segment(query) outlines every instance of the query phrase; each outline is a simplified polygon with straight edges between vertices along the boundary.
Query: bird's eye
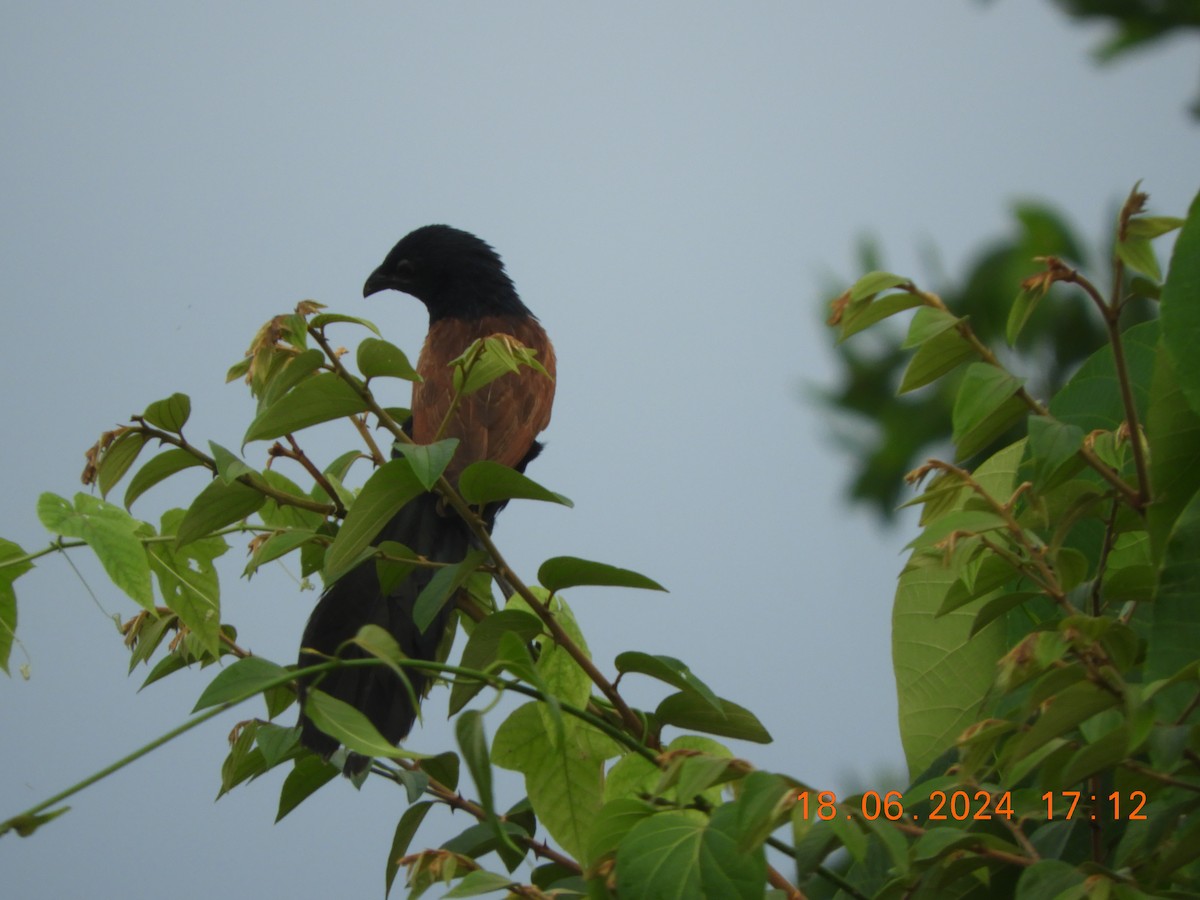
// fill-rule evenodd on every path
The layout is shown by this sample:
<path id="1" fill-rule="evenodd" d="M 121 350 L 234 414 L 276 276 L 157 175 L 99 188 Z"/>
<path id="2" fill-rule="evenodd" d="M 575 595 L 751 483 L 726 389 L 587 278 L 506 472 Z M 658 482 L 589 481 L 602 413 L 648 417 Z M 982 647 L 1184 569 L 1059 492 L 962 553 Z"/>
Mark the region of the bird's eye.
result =
<path id="1" fill-rule="evenodd" d="M 415 273 L 415 265 L 408 259 L 401 259 L 395 265 L 394 270 L 394 274 L 398 277 L 405 279 L 411 279 Z"/>

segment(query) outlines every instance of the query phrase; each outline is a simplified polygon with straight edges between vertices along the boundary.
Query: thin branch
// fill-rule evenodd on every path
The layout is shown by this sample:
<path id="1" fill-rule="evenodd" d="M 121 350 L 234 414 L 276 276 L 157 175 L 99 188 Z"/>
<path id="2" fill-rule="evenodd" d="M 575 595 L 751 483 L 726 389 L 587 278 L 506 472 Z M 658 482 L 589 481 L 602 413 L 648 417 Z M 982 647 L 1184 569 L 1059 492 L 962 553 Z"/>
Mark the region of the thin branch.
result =
<path id="1" fill-rule="evenodd" d="M 351 420 L 367 445 L 370 453 L 370 457 L 376 467 L 384 465 L 387 461 L 377 443 L 374 439 L 367 425 L 366 414 L 350 416 Z"/>
<path id="2" fill-rule="evenodd" d="M 283 506 L 290 506 L 318 513 L 327 517 L 337 515 L 337 506 L 320 503 L 311 499 L 274 488 L 256 473 L 239 476 L 236 480 L 240 483 L 254 489 Z M 215 461 L 202 451 L 190 444 L 180 436 L 150 426 L 139 416 L 134 416 L 131 420 L 138 423 L 134 429 L 147 436 L 187 451 L 215 474 L 218 470 Z"/>
<path id="3" fill-rule="evenodd" d="M 299 445 L 292 434 L 289 433 L 285 436 L 291 446 L 290 450 L 278 442 L 272 445 L 268 452 L 269 456 L 289 458 L 299 463 L 330 498 L 335 510 L 334 515 L 338 518 L 345 518 L 346 512 L 338 494 L 323 472 L 315 466 Z"/>

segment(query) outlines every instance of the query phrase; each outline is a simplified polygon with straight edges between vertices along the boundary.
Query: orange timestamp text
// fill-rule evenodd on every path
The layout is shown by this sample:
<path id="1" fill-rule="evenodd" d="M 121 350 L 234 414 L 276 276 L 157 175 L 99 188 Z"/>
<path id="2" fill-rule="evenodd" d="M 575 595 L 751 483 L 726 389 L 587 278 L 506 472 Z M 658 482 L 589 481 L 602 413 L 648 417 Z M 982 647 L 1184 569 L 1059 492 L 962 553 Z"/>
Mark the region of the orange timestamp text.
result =
<path id="1" fill-rule="evenodd" d="M 857 816 L 867 820 L 910 821 L 984 821 L 998 818 L 1010 820 L 1015 816 L 1011 791 L 994 792 L 984 789 L 972 790 L 961 789 L 952 791 L 934 790 L 918 800 L 921 805 L 929 803 L 930 811 L 919 814 L 906 812 L 903 793 L 895 790 L 882 793 L 872 790 L 840 802 L 833 791 L 798 791 L 795 796 L 796 811 L 800 818 L 826 821 L 842 816 L 849 818 Z M 1069 820 L 1073 818 L 1145 820 L 1144 808 L 1147 798 L 1143 791 L 1135 790 L 1127 793 L 1113 792 L 1107 795 L 1086 795 L 1079 791 L 1048 791 L 1041 796 L 1047 821 Z"/>

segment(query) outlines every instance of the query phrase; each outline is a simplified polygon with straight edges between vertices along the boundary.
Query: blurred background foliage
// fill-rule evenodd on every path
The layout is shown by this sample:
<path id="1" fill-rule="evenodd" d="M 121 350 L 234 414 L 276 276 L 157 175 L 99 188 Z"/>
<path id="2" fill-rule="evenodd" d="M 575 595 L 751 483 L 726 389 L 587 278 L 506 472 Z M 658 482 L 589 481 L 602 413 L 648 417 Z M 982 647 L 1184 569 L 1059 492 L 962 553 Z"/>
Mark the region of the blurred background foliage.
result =
<path id="1" fill-rule="evenodd" d="M 961 376 L 951 377 L 897 398 L 896 391 L 913 350 L 900 348 L 904 325 L 894 319 L 835 347 L 839 371 L 834 387 L 819 389 L 820 402 L 834 412 L 833 434 L 844 448 L 853 470 L 847 493 L 890 522 L 903 498 L 904 476 L 929 456 L 951 456 L 950 433 L 951 412 Z M 1103 271 L 1094 261 L 1112 258 L 1112 241 L 1103 250 L 1089 251 L 1062 214 L 1043 203 L 1021 202 L 1014 207 L 1012 232 L 985 245 L 970 262 L 960 279 L 909 273 L 921 288 L 937 292 L 956 315 L 968 316 L 976 335 L 993 348 L 1003 347 L 1007 316 L 1023 280 L 1041 269 L 1038 257 L 1057 256 L 1074 267 L 1096 273 Z M 1026 386 L 1035 397 L 1047 398 L 1056 392 L 1087 357 L 1105 343 L 1104 327 L 1082 291 L 1056 284 L 1037 309 L 1014 348 L 1002 359 L 1012 371 L 1027 379 Z M 860 272 L 888 269 L 881 250 L 872 239 L 860 241 Z M 1156 315 L 1153 300 L 1139 295 L 1125 308 L 1125 328 Z M 975 455 L 983 460 L 1020 437 L 1021 424 Z M 1154 293 L 1148 282 L 1126 278 L 1124 290 L 1128 294 Z"/>

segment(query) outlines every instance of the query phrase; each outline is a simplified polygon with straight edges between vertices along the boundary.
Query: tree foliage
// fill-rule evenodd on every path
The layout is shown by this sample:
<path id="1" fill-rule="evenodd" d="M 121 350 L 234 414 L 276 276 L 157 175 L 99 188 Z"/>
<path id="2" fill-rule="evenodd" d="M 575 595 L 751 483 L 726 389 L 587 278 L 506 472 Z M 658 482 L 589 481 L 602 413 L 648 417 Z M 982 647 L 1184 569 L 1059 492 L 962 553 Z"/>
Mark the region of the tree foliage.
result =
<path id="1" fill-rule="evenodd" d="M 480 505 L 504 498 L 570 503 L 561 495 L 500 466 L 467 469 L 458 492 L 441 477 L 453 446 L 413 447 L 400 425 L 407 411 L 382 408 L 372 389 L 374 378 L 416 378 L 401 349 L 374 335 L 360 342 L 353 370 L 326 335 L 331 327 L 375 328 L 308 303 L 266 324 L 229 378 L 244 377 L 258 403 L 245 443 L 268 442 L 266 458 L 290 458 L 307 475 L 302 485 L 234 450 L 185 438 L 191 403 L 179 393 L 154 403 L 94 446 L 86 475 L 101 495 L 43 496 L 37 513 L 55 539 L 39 552 L 0 542 L 0 661 L 7 664 L 16 617 L 15 583 L 37 560 L 70 546 L 88 545 L 133 605 L 125 630 L 132 665 L 148 664 L 147 682 L 224 659 L 186 724 L 84 781 L 0 824 L 0 832 L 31 833 L 63 813 L 67 797 L 222 711 L 260 697 L 262 713 L 239 724 L 220 769 L 223 793 L 283 768 L 278 816 L 303 815 L 304 800 L 337 779 L 341 759 L 325 761 L 299 747 L 293 714 L 296 668 L 247 653 L 222 608 L 216 564 L 233 538 L 251 539 L 250 572 L 279 559 L 327 580 L 372 557 L 385 579 L 429 563 L 396 544 L 372 545 L 378 526 L 406 501 L 431 488 L 474 529 L 479 548 L 427 589 L 456 595 L 456 620 L 467 636 L 456 664 L 408 660 L 384 631 L 367 625 L 352 639 L 369 657 L 327 660 L 306 670 L 314 675 L 344 665 L 425 666 L 447 683 L 456 744 L 430 756 L 390 746 L 358 711 L 315 689 L 305 712 L 348 750 L 373 757 L 370 784 L 398 788 L 406 804 L 380 868 L 390 891 L 402 875 L 411 897 L 445 884 L 449 896 L 732 897 L 1143 897 L 1200 893 L 1200 491 L 1200 197 L 1185 220 L 1145 213 L 1146 196 L 1135 190 L 1120 214 L 1109 289 L 1053 252 L 1022 278 L 999 329 L 1013 345 L 1046 338 L 1037 318 L 1082 297 L 1104 342 L 1043 402 L 1015 355 L 981 338 L 975 319 L 902 275 L 870 272 L 834 301 L 831 320 L 844 340 L 902 314 L 909 317 L 903 387 L 949 384 L 942 411 L 956 461 L 929 460 L 914 473 L 922 521 L 895 593 L 893 638 L 901 733 L 912 782 L 841 797 L 735 756 L 718 738 L 765 742 L 771 737 L 750 710 L 722 696 L 685 661 L 638 649 L 595 660 L 565 594 L 581 584 L 659 590 L 652 578 L 611 564 L 560 556 L 541 563 L 535 584 L 513 570 L 477 516 Z M 197 465 L 213 475 L 187 508 L 136 519 L 128 509 L 161 482 Z M 463 391 L 536 359 L 495 342 L 456 359 Z M 359 445 L 320 465 L 299 444 L 307 429 L 346 422 Z M 468 826 L 437 849 L 422 847 L 423 822 L 440 805 L 464 813 Z M 619 688 L 625 678 L 658 681 L 665 697 L 650 711 L 631 708 Z M 1179 229 L 1169 274 L 1163 279 L 1151 242 Z M 1161 316 L 1130 324 L 1128 307 L 1139 299 L 1159 302 Z M 487 710 L 497 693 L 525 700 L 497 723 Z M 389 460 L 372 437 L 375 424 L 388 430 L 402 451 Z M 504 797 L 495 769 L 519 773 L 524 791 Z M 106 499 L 125 482 L 124 507 Z"/>

